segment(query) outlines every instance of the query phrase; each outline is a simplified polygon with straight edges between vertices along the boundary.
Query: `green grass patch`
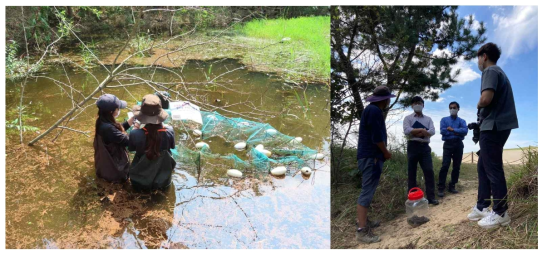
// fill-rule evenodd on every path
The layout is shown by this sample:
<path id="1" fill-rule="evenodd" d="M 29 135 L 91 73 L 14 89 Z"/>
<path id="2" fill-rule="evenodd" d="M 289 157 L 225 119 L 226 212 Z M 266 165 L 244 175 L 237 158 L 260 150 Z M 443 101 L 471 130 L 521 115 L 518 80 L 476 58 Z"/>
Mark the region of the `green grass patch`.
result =
<path id="1" fill-rule="evenodd" d="M 319 16 L 315 17 L 302 17 L 290 19 L 256 20 L 251 21 L 237 27 L 234 29 L 248 37 L 267 40 L 261 42 L 262 49 L 259 53 L 272 57 L 281 59 L 278 64 L 285 64 L 287 68 L 294 69 L 296 73 L 307 70 L 327 79 L 330 75 L 330 17 L 326 16 Z"/>

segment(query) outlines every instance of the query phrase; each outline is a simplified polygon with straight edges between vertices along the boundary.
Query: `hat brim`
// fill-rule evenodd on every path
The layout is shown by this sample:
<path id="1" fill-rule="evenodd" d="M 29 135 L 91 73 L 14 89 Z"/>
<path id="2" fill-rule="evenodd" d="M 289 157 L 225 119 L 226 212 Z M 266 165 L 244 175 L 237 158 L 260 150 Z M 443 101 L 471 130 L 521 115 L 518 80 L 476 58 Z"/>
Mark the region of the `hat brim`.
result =
<path id="1" fill-rule="evenodd" d="M 142 124 L 158 124 L 162 123 L 167 119 L 169 115 L 165 110 L 161 109 L 160 113 L 158 115 L 150 116 L 146 115 L 141 112 L 141 106 L 137 105 L 135 105 L 132 110 L 133 113 L 136 119 Z"/>
<path id="2" fill-rule="evenodd" d="M 119 110 L 120 109 L 125 109 L 127 106 L 127 102 L 123 100 L 119 100 L 120 102 Z"/>
<path id="3" fill-rule="evenodd" d="M 391 94 L 390 95 L 384 96 L 379 96 L 373 95 L 366 98 L 366 101 L 369 102 L 374 102 L 383 101 L 383 100 L 396 97 L 395 95 Z"/>

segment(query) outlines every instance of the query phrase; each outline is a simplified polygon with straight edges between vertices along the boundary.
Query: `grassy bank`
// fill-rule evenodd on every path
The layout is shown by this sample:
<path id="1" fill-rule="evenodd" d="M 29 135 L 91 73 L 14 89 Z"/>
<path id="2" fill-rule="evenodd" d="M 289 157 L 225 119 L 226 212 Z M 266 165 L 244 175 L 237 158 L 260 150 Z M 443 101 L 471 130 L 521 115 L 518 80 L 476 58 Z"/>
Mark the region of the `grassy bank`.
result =
<path id="1" fill-rule="evenodd" d="M 238 59 L 250 69 L 254 71 L 273 73 L 282 77 L 288 84 L 329 83 L 330 75 L 329 16 L 305 17 L 291 19 L 255 20 L 228 30 L 218 30 L 210 29 L 203 32 L 193 33 L 172 41 L 162 46 L 133 57 L 126 63 L 130 65 L 141 66 L 155 65 L 171 68 L 183 68 L 188 60 L 206 60 L 229 58 Z M 133 53 L 145 49 L 150 45 L 157 45 L 169 39 L 166 35 L 153 35 L 147 34 L 132 40 L 123 53 L 117 59 L 118 52 L 126 42 L 118 38 L 93 38 L 84 42 L 103 63 L 112 64 L 116 58 L 116 65 Z M 72 63 L 89 68 L 99 65 L 98 61 L 89 55 L 87 50 L 74 46 L 66 46 L 62 56 L 54 56 L 45 59 L 42 71 L 47 69 L 49 64 L 55 64 L 61 62 L 68 64 Z M 7 63 L 15 70 L 18 62 L 14 60 Z M 31 64 L 35 60 L 36 56 L 31 56 Z M 180 46 L 189 46 L 180 51 Z M 18 74 L 7 74 L 14 76 Z"/>
<path id="2" fill-rule="evenodd" d="M 286 69 L 293 70 L 293 75 L 296 76 L 303 72 L 309 72 L 324 78 L 329 77 L 330 73 L 330 17 L 326 16 L 320 16 L 316 17 L 302 17 L 290 19 L 255 20 L 236 27 L 235 30 L 250 38 L 261 39 L 265 41 L 256 42 L 256 46 L 264 50 L 255 53 L 263 55 L 271 60 L 277 59 L 281 56 L 286 56 L 277 61 L 272 61 L 273 64 L 279 67 L 285 66 Z"/>
<path id="3" fill-rule="evenodd" d="M 512 222 L 509 227 L 486 231 L 477 226 L 476 222 L 467 221 L 457 224 L 444 227 L 450 237 L 439 240 L 431 240 L 422 246 L 412 248 L 537 248 L 538 242 L 538 211 L 537 190 L 538 154 L 537 150 L 526 150 L 524 164 L 519 166 L 505 166 L 509 192 L 509 213 L 512 218 Z M 337 183 L 331 187 L 331 248 L 354 248 L 354 236 L 356 213 L 356 201 L 360 191 L 360 177 L 357 173 L 356 149 L 345 149 L 342 157 L 334 157 L 340 154 L 340 148 L 333 146 L 332 150 L 333 160 L 332 164 L 333 172 L 332 180 Z M 394 151 L 392 160 L 387 161 L 384 167 L 378 188 L 372 203 L 370 217 L 381 221 L 385 223 L 405 213 L 404 201 L 406 201 L 407 161 L 404 152 Z M 467 183 L 475 188 L 477 180 L 476 164 L 462 164 L 460 174 L 460 183 Z M 436 179 L 442 163 L 438 157 L 432 157 Z M 419 187 L 424 188 L 423 174 L 419 168 L 417 177 Z"/>
<path id="4" fill-rule="evenodd" d="M 348 248 L 345 240 L 352 237 L 355 226 L 356 212 L 356 202 L 361 190 L 361 178 L 358 174 L 357 169 L 357 150 L 353 148 L 345 149 L 342 157 L 337 157 L 340 153 L 340 147 L 334 146 L 331 148 L 333 157 L 332 166 L 334 175 L 332 179 L 339 184 L 331 186 L 331 248 Z M 407 195 L 407 156 L 401 151 L 392 151 L 392 159 L 387 161 L 384 166 L 380 181 L 370 208 L 370 217 L 385 222 L 393 219 L 406 211 L 404 205 Z M 436 177 L 442 162 L 437 156 L 433 155 L 433 164 Z M 417 181 L 420 188 L 425 189 L 425 185 L 421 168 L 418 168 Z M 462 172 L 466 172 L 467 167 L 462 165 Z"/>
<path id="5" fill-rule="evenodd" d="M 506 167 L 506 174 L 510 171 L 510 175 L 506 175 L 508 187 L 508 201 L 509 209 L 508 211 L 512 221 L 509 226 L 487 231 L 478 227 L 476 223 L 472 222 L 465 222 L 451 226 L 450 227 L 454 233 L 459 233 L 454 237 L 457 242 L 447 242 L 444 240 L 435 240 L 431 241 L 422 248 L 470 248 L 493 249 L 538 249 L 538 150 L 535 148 L 527 148 L 522 150 L 525 158 L 522 165 L 514 167 Z"/>

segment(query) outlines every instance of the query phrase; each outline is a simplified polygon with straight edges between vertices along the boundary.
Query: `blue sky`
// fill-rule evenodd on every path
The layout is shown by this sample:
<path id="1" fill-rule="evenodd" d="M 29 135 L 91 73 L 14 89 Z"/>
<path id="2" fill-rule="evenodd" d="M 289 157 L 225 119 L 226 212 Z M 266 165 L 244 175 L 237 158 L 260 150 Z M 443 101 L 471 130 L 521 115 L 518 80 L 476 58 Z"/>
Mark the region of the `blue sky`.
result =
<path id="1" fill-rule="evenodd" d="M 483 6 L 460 6 L 457 11 L 461 17 L 472 15 L 479 21 L 484 21 L 487 31 L 487 42 L 493 42 L 499 45 L 503 51 L 498 64 L 505 72 L 511 82 L 515 99 L 519 124 L 519 128 L 512 131 L 511 135 L 504 148 L 515 148 L 519 146 L 538 145 L 538 16 L 537 6 L 533 7 L 520 6 L 516 7 L 508 6 L 501 7 Z M 476 107 L 480 94 L 480 72 L 477 66 L 477 59 L 470 61 L 461 61 L 455 67 L 461 69 L 461 74 L 458 78 L 458 83 L 441 94 L 438 102 L 425 102 L 424 114 L 431 116 L 438 131 L 441 117 L 449 116 L 448 103 L 455 100 L 461 105 L 460 117 L 464 118 L 468 123 L 476 121 Z M 398 120 L 401 116 L 410 114 L 411 110 L 407 108 L 404 112 L 392 117 L 393 122 L 388 131 L 402 138 L 402 120 Z M 439 130 L 436 135 L 432 137 L 431 146 L 433 151 L 442 156 L 442 142 Z M 480 148 L 471 141 L 472 133 L 470 132 L 465 141 L 465 152 L 476 151 Z"/>

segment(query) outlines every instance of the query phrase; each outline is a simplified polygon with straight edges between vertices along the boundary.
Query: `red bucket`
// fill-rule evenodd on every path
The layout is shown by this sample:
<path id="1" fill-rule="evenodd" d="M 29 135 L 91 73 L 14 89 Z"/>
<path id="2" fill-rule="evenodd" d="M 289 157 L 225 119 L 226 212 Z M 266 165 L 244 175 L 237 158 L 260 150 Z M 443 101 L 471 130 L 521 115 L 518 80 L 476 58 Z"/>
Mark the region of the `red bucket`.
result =
<path id="1" fill-rule="evenodd" d="M 415 187 L 410 190 L 409 189 L 408 198 L 410 200 L 418 200 L 423 198 L 424 197 L 424 193 L 423 192 L 420 188 L 416 187 Z"/>

